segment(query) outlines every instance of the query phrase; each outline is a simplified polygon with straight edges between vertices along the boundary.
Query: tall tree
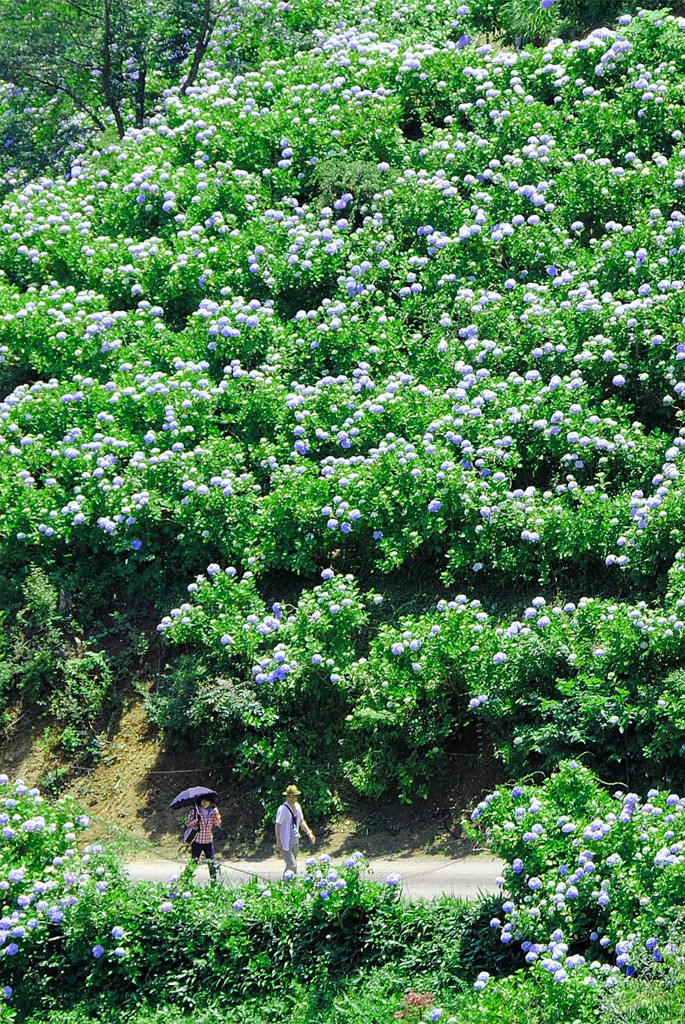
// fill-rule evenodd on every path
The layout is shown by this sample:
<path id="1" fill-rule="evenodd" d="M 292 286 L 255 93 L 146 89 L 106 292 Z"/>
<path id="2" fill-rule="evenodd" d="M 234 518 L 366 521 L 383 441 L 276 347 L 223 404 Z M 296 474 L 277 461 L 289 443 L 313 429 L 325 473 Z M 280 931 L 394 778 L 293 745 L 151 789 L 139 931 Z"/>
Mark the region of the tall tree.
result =
<path id="1" fill-rule="evenodd" d="M 121 137 L 130 118 L 140 127 L 162 84 L 177 81 L 184 65 L 188 65 L 180 91 L 185 92 L 196 79 L 218 23 L 238 4 L 235 0 L 63 0 L 0 0 L 0 79 L 24 88 L 36 87 L 46 95 L 66 94 L 100 131 L 105 128 L 108 110 Z M 151 81 L 158 85 L 150 92 Z"/>

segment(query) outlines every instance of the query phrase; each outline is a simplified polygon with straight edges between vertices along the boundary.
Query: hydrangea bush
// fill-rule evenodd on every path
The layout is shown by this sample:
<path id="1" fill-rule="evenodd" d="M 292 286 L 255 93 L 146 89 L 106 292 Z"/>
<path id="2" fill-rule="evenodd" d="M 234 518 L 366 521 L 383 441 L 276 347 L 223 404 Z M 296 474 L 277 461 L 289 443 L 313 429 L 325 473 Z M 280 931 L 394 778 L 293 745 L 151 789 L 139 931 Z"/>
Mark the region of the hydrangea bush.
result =
<path id="1" fill-rule="evenodd" d="M 188 587 L 190 597 L 161 620 L 158 630 L 175 644 L 191 645 L 201 660 L 178 697 L 172 691 L 156 695 L 151 704 L 158 721 L 171 726 L 185 713 L 195 726 L 211 727 L 211 749 L 235 749 L 237 770 L 267 787 L 281 757 L 312 783 L 310 719 L 314 713 L 334 727 L 318 733 L 318 745 L 361 794 L 378 798 L 394 783 L 405 800 L 424 791 L 454 732 L 472 725 L 488 735 L 510 771 L 521 771 L 532 758 L 550 771 L 565 753 L 578 751 L 608 772 L 636 780 L 679 777 L 683 756 L 681 642 L 681 598 L 669 597 L 665 615 L 646 605 L 586 598 L 551 606 L 538 594 L 520 617 L 505 621 L 462 593 L 422 615 L 402 616 L 393 624 L 384 621 L 381 595 L 363 592 L 353 577 L 325 569 L 323 582 L 304 594 L 296 607 L 268 606 L 257 597 L 253 574 L 213 564 Z M 324 808 L 332 795 L 314 768 L 314 794 Z M 264 736 L 268 736 L 273 759 L 264 761 Z"/>
<path id="2" fill-rule="evenodd" d="M 512 771 L 586 748 L 611 763 L 626 757 L 637 778 L 673 775 L 680 768 L 679 678 L 667 675 L 682 666 L 683 434 L 685 147 L 682 127 L 685 20 L 664 11 L 627 11 L 608 27 L 515 50 L 481 41 L 482 10 L 449 3 L 276 5 L 258 0 L 248 20 L 216 34 L 202 74 L 191 89 L 167 88 L 149 122 L 75 156 L 68 174 L 23 182 L 0 205 L 0 371 L 5 397 L 0 406 L 0 542 L 7 603 L 16 610 L 22 579 L 36 566 L 58 581 L 88 629 L 122 606 L 161 618 L 164 635 L 203 663 L 200 684 L 182 661 L 164 682 L 158 718 L 203 740 L 212 715 L 222 724 L 212 743 L 237 754 L 238 767 L 256 766 L 258 783 L 305 770 L 318 778 L 317 804 L 325 811 L 342 777 L 364 795 L 422 790 L 470 719 L 483 719 Z M 300 700 L 327 723 L 321 754 L 290 760 L 274 737 L 298 724 L 282 712 Z M 235 568 L 244 607 L 218 589 L 214 567 Z M 348 589 L 338 614 L 320 586 L 329 568 Z M 254 25 L 270 23 L 261 45 Z"/>
<path id="3" fill-rule="evenodd" d="M 120 877 L 100 845 L 90 844 L 79 850 L 78 835 L 88 829 L 90 822 L 70 800 L 47 801 L 36 788 L 30 788 L 20 780 L 11 784 L 6 774 L 0 774 L 0 975 L 6 1000 L 12 997 L 14 980 L 25 972 L 28 961 L 45 957 L 76 909 L 83 901 L 100 902 Z"/>
<path id="4" fill-rule="evenodd" d="M 671 941 L 674 919 L 681 915 L 685 899 L 683 864 L 685 799 L 667 791 L 650 790 L 645 799 L 632 792 L 617 791 L 612 797 L 593 774 L 573 760 L 562 764 L 543 786 L 520 785 L 488 795 L 472 813 L 473 833 L 484 835 L 490 849 L 504 857 L 507 865 L 498 882 L 502 892 L 501 911 L 489 922 L 503 944 L 515 946 L 532 971 L 546 973 L 556 984 L 613 987 L 621 980 L 682 955 L 682 950 Z M 478 977 L 475 987 L 484 988 L 489 977 Z"/>

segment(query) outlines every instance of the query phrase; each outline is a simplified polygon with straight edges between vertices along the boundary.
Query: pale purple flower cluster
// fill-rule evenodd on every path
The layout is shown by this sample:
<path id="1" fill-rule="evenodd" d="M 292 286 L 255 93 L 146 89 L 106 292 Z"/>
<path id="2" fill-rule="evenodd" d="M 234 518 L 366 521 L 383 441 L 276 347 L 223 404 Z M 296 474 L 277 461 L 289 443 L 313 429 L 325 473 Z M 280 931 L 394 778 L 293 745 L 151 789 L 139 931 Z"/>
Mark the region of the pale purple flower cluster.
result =
<path id="1" fill-rule="evenodd" d="M 526 963 L 551 974 L 558 983 L 567 981 L 571 972 L 580 971 L 586 985 L 601 982 L 611 989 L 619 974 L 630 977 L 635 973 L 635 950 L 641 943 L 657 963 L 672 950 L 666 940 L 668 929 L 666 918 L 660 916 L 661 938 L 642 929 L 653 928 L 653 917 L 668 888 L 668 871 L 682 865 L 685 845 L 685 801 L 676 794 L 662 794 L 652 789 L 643 803 L 634 793 L 615 793 L 616 813 L 604 804 L 605 814 L 586 823 L 582 839 L 590 844 L 585 849 L 573 836 L 578 829 L 565 829 L 572 822 L 566 814 L 555 819 L 564 840 L 562 855 L 568 859 L 555 867 L 543 850 L 532 861 L 538 868 L 535 874 L 520 857 L 514 857 L 500 882 L 505 895 L 501 908 L 502 917 L 492 918 L 490 926 L 499 930 L 502 944 L 520 943 Z M 485 816 L 486 833 L 496 850 L 501 841 L 517 847 L 528 839 L 519 801 L 526 791 L 519 785 L 511 794 L 493 793 L 479 804 L 471 819 L 477 821 Z M 564 796 L 558 791 L 543 800 L 532 794 L 527 813 L 551 815 Z M 588 937 L 583 931 L 589 914 L 598 924 Z M 571 761 L 561 771 L 588 774 Z M 539 941 L 540 929 L 546 925 L 550 928 L 548 941 Z M 626 894 L 633 892 L 633 911 L 625 909 Z M 653 819 L 648 833 L 641 819 Z M 582 945 L 583 951 L 570 954 L 570 947 Z M 616 902 L 611 894 L 620 890 L 622 898 Z M 628 854 L 634 843 L 637 852 Z M 641 879 L 635 886 L 636 871 Z M 675 874 L 671 884 L 678 886 Z"/>

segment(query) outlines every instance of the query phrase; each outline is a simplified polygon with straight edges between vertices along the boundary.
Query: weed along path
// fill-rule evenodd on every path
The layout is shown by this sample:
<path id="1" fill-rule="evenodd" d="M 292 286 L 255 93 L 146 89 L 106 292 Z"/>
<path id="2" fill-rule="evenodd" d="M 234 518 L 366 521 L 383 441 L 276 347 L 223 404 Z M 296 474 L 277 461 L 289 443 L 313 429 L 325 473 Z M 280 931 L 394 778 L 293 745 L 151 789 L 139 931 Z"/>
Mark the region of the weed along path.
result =
<path id="1" fill-rule="evenodd" d="M 377 858 L 370 861 L 370 877 L 377 881 L 385 881 L 389 874 L 397 873 L 401 875 L 405 894 L 412 899 L 431 898 L 444 894 L 464 898 L 474 898 L 481 892 L 495 892 L 495 879 L 501 872 L 505 862 L 487 855 L 474 855 L 457 858 L 434 855 L 413 855 Z M 266 882 L 278 881 L 283 871 L 283 862 L 275 858 L 263 859 L 221 860 L 222 875 L 228 883 L 237 885 L 256 877 Z M 126 867 L 131 880 L 167 882 L 171 876 L 182 871 L 186 862 L 166 859 L 132 861 Z M 199 884 L 208 884 L 208 870 L 203 860 L 196 877 Z M 300 871 L 304 869 L 304 859 L 301 855 Z"/>

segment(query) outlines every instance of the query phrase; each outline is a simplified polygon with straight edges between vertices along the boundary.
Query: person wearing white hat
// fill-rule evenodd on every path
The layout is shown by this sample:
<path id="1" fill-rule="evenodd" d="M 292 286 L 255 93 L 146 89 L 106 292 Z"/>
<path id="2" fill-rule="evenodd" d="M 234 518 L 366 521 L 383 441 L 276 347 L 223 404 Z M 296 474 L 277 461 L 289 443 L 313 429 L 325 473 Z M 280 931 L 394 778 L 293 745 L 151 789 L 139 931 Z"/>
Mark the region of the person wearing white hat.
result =
<path id="1" fill-rule="evenodd" d="M 300 790 L 294 785 L 289 785 L 283 793 L 286 800 L 279 808 L 276 816 L 275 831 L 278 854 L 285 861 L 284 877 L 297 874 L 297 856 L 299 852 L 300 830 L 304 831 L 313 845 L 316 840 L 314 834 L 305 820 L 301 807 L 297 799 L 301 794 Z"/>

